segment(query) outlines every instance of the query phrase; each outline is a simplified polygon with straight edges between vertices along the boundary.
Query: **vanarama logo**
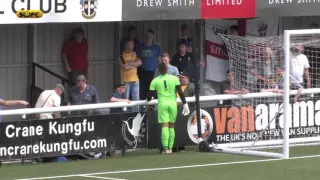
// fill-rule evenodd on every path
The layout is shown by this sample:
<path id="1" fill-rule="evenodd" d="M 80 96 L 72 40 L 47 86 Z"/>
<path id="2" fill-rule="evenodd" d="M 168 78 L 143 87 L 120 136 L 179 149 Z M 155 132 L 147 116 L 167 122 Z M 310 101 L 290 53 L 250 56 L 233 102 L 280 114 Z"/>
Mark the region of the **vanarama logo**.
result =
<path id="1" fill-rule="evenodd" d="M 282 136 L 283 122 L 284 120 L 283 103 L 272 103 L 268 104 L 259 104 L 254 107 L 253 106 L 237 107 L 230 107 L 214 108 L 213 111 L 215 123 L 216 137 L 217 143 L 233 141 L 233 142 L 240 141 L 251 141 L 258 138 L 262 140 L 269 140 L 273 138 L 278 138 Z M 307 135 L 320 134 L 320 100 L 314 102 L 310 100 L 311 101 L 304 101 L 298 102 L 289 106 L 289 113 L 290 115 L 288 120 L 290 129 L 289 132 L 290 137 L 303 137 Z"/>
<path id="2" fill-rule="evenodd" d="M 19 18 L 41 18 L 43 16 L 43 12 L 40 10 L 21 10 L 16 12 L 16 16 Z"/>

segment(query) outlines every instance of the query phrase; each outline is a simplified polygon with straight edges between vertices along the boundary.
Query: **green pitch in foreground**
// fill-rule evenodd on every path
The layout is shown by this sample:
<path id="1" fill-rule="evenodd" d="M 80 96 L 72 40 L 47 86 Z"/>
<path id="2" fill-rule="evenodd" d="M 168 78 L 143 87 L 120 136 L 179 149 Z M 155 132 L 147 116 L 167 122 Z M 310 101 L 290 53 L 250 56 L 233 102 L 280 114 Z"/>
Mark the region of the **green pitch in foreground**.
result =
<path id="1" fill-rule="evenodd" d="M 26 165 L 7 165 L 0 168 L 0 180 L 19 179 L 55 179 L 78 180 L 87 179 L 91 180 L 98 179 L 125 180 L 175 180 L 213 179 L 222 180 L 281 180 L 285 179 L 296 180 L 318 180 L 320 176 L 319 166 L 320 162 L 320 157 L 305 157 L 300 159 L 278 160 L 271 160 L 262 158 L 245 156 L 223 154 L 211 153 L 200 153 L 188 148 L 188 152 L 169 155 L 159 155 L 156 150 L 141 150 L 129 153 L 124 157 L 115 157 L 111 159 L 106 159 L 87 161 L 81 161 L 60 163 L 40 164 L 34 165 L 30 164 Z M 310 156 L 320 154 L 320 148 L 315 146 L 313 147 L 307 147 L 291 148 L 291 157 L 306 156 Z"/>

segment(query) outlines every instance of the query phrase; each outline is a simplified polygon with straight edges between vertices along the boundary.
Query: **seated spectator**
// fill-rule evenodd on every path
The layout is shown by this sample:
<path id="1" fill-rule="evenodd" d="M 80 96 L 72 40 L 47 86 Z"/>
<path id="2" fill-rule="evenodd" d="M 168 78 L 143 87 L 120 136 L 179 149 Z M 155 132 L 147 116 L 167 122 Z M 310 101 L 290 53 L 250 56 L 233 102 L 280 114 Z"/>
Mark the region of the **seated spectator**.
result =
<path id="1" fill-rule="evenodd" d="M 167 65 L 168 67 L 168 69 L 167 74 L 168 74 L 172 75 L 177 76 L 179 75 L 179 71 L 177 67 L 171 65 L 170 62 L 170 57 L 168 53 L 163 53 L 161 57 L 161 61 Z M 158 68 L 157 68 L 155 72 L 154 77 L 157 77 L 159 75 Z"/>
<path id="2" fill-rule="evenodd" d="M 194 58 L 191 53 L 186 51 L 187 47 L 186 39 L 185 41 L 184 39 L 180 41 L 178 45 L 179 50 L 180 51 L 176 53 L 172 59 L 171 65 L 172 65 L 178 68 L 179 72 L 188 72 L 189 74 L 188 76 L 192 83 L 194 79 L 194 70 L 195 66 L 194 62 Z"/>
<path id="3" fill-rule="evenodd" d="M 116 85 L 116 87 L 115 91 L 110 99 L 111 102 L 125 102 L 130 103 L 130 100 L 126 99 L 125 90 L 126 92 L 126 84 L 122 83 L 120 83 Z M 120 108 L 111 108 L 110 111 L 110 113 L 122 112 L 120 111 L 125 110 L 125 107 L 124 109 Z"/>
<path id="4" fill-rule="evenodd" d="M 77 105 L 90 104 L 94 104 L 99 103 L 98 93 L 95 87 L 91 85 L 87 84 L 87 81 L 85 76 L 80 74 L 80 75 L 77 76 L 77 85 L 72 88 L 71 91 L 71 96 L 70 94 L 68 105 Z M 82 115 L 91 115 L 93 112 L 93 110 L 89 110 L 91 111 L 72 112 L 73 114 Z"/>
<path id="5" fill-rule="evenodd" d="M 179 79 L 181 86 L 181 88 L 184 93 L 185 97 L 191 97 L 195 95 L 195 86 L 193 82 L 192 84 L 189 80 L 189 73 L 187 72 L 183 72 L 179 75 Z M 178 93 L 177 92 L 177 97 L 179 97 Z"/>
<path id="6" fill-rule="evenodd" d="M 234 82 L 234 78 L 233 71 L 232 73 L 229 69 L 226 73 L 227 75 L 227 80 L 226 80 L 222 82 L 221 83 L 220 90 L 222 95 L 223 94 L 245 94 L 250 92 L 248 90 L 243 88 L 242 90 L 234 90 L 233 87 Z M 227 100 L 222 103 L 225 105 L 231 105 L 232 103 L 232 101 L 231 100 Z"/>
<path id="7" fill-rule="evenodd" d="M 64 91 L 64 88 L 62 84 L 57 84 L 55 88 L 52 90 L 46 90 L 41 93 L 36 103 L 35 108 L 47 108 L 56 107 L 60 107 L 61 103 L 61 96 Z M 47 119 L 60 118 L 60 113 L 58 112 L 56 113 L 43 113 L 39 115 L 39 118 L 42 119 Z"/>
<path id="8" fill-rule="evenodd" d="M 137 72 L 137 68 L 141 65 L 141 61 L 137 56 L 136 52 L 133 51 L 134 46 L 134 42 L 131 40 L 127 40 L 125 43 L 125 48 L 124 52 L 120 55 L 120 75 L 121 81 L 127 85 L 126 88 L 125 99 L 129 99 L 131 94 L 131 96 L 133 101 L 138 101 L 139 99 L 140 87 L 139 80 Z M 135 112 L 139 112 L 139 108 L 138 106 L 133 108 L 134 113 Z"/>
<path id="9" fill-rule="evenodd" d="M 282 91 L 280 90 L 278 85 L 276 81 L 276 77 L 272 76 L 269 77 L 269 78 L 259 82 L 259 79 L 258 82 L 258 88 L 260 92 L 271 92 L 278 93 Z"/>

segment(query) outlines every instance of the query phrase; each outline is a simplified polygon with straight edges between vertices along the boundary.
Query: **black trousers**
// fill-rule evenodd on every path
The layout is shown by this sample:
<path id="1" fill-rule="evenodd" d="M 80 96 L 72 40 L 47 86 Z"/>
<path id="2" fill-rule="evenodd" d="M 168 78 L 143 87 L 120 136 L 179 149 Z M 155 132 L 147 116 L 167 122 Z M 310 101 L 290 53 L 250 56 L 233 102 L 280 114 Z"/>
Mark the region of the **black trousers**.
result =
<path id="1" fill-rule="evenodd" d="M 154 78 L 154 73 L 156 72 L 152 71 L 147 71 L 142 68 L 138 68 L 138 75 L 140 83 L 140 100 L 145 100 L 147 97 L 147 93 L 149 89 L 151 82 Z"/>

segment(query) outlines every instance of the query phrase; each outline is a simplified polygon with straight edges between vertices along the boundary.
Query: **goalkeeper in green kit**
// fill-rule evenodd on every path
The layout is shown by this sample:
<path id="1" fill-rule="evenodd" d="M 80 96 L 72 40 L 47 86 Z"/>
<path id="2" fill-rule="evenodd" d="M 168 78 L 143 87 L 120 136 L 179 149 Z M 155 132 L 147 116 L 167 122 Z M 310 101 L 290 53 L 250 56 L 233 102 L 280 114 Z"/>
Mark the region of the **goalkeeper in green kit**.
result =
<path id="1" fill-rule="evenodd" d="M 177 116 L 178 106 L 176 98 L 177 91 L 183 104 L 183 110 L 182 115 L 186 116 L 190 114 L 190 111 L 184 95 L 182 91 L 178 77 L 171 75 L 167 74 L 168 68 L 165 63 L 160 63 L 158 69 L 160 75 L 154 79 L 151 83 L 147 97 L 147 100 L 150 101 L 155 95 L 157 92 L 158 102 L 158 123 L 161 124 L 162 130 L 161 137 L 162 145 L 164 149 L 163 153 L 167 154 L 171 154 L 173 145 L 174 144 L 175 136 L 174 124 L 176 120 Z"/>

